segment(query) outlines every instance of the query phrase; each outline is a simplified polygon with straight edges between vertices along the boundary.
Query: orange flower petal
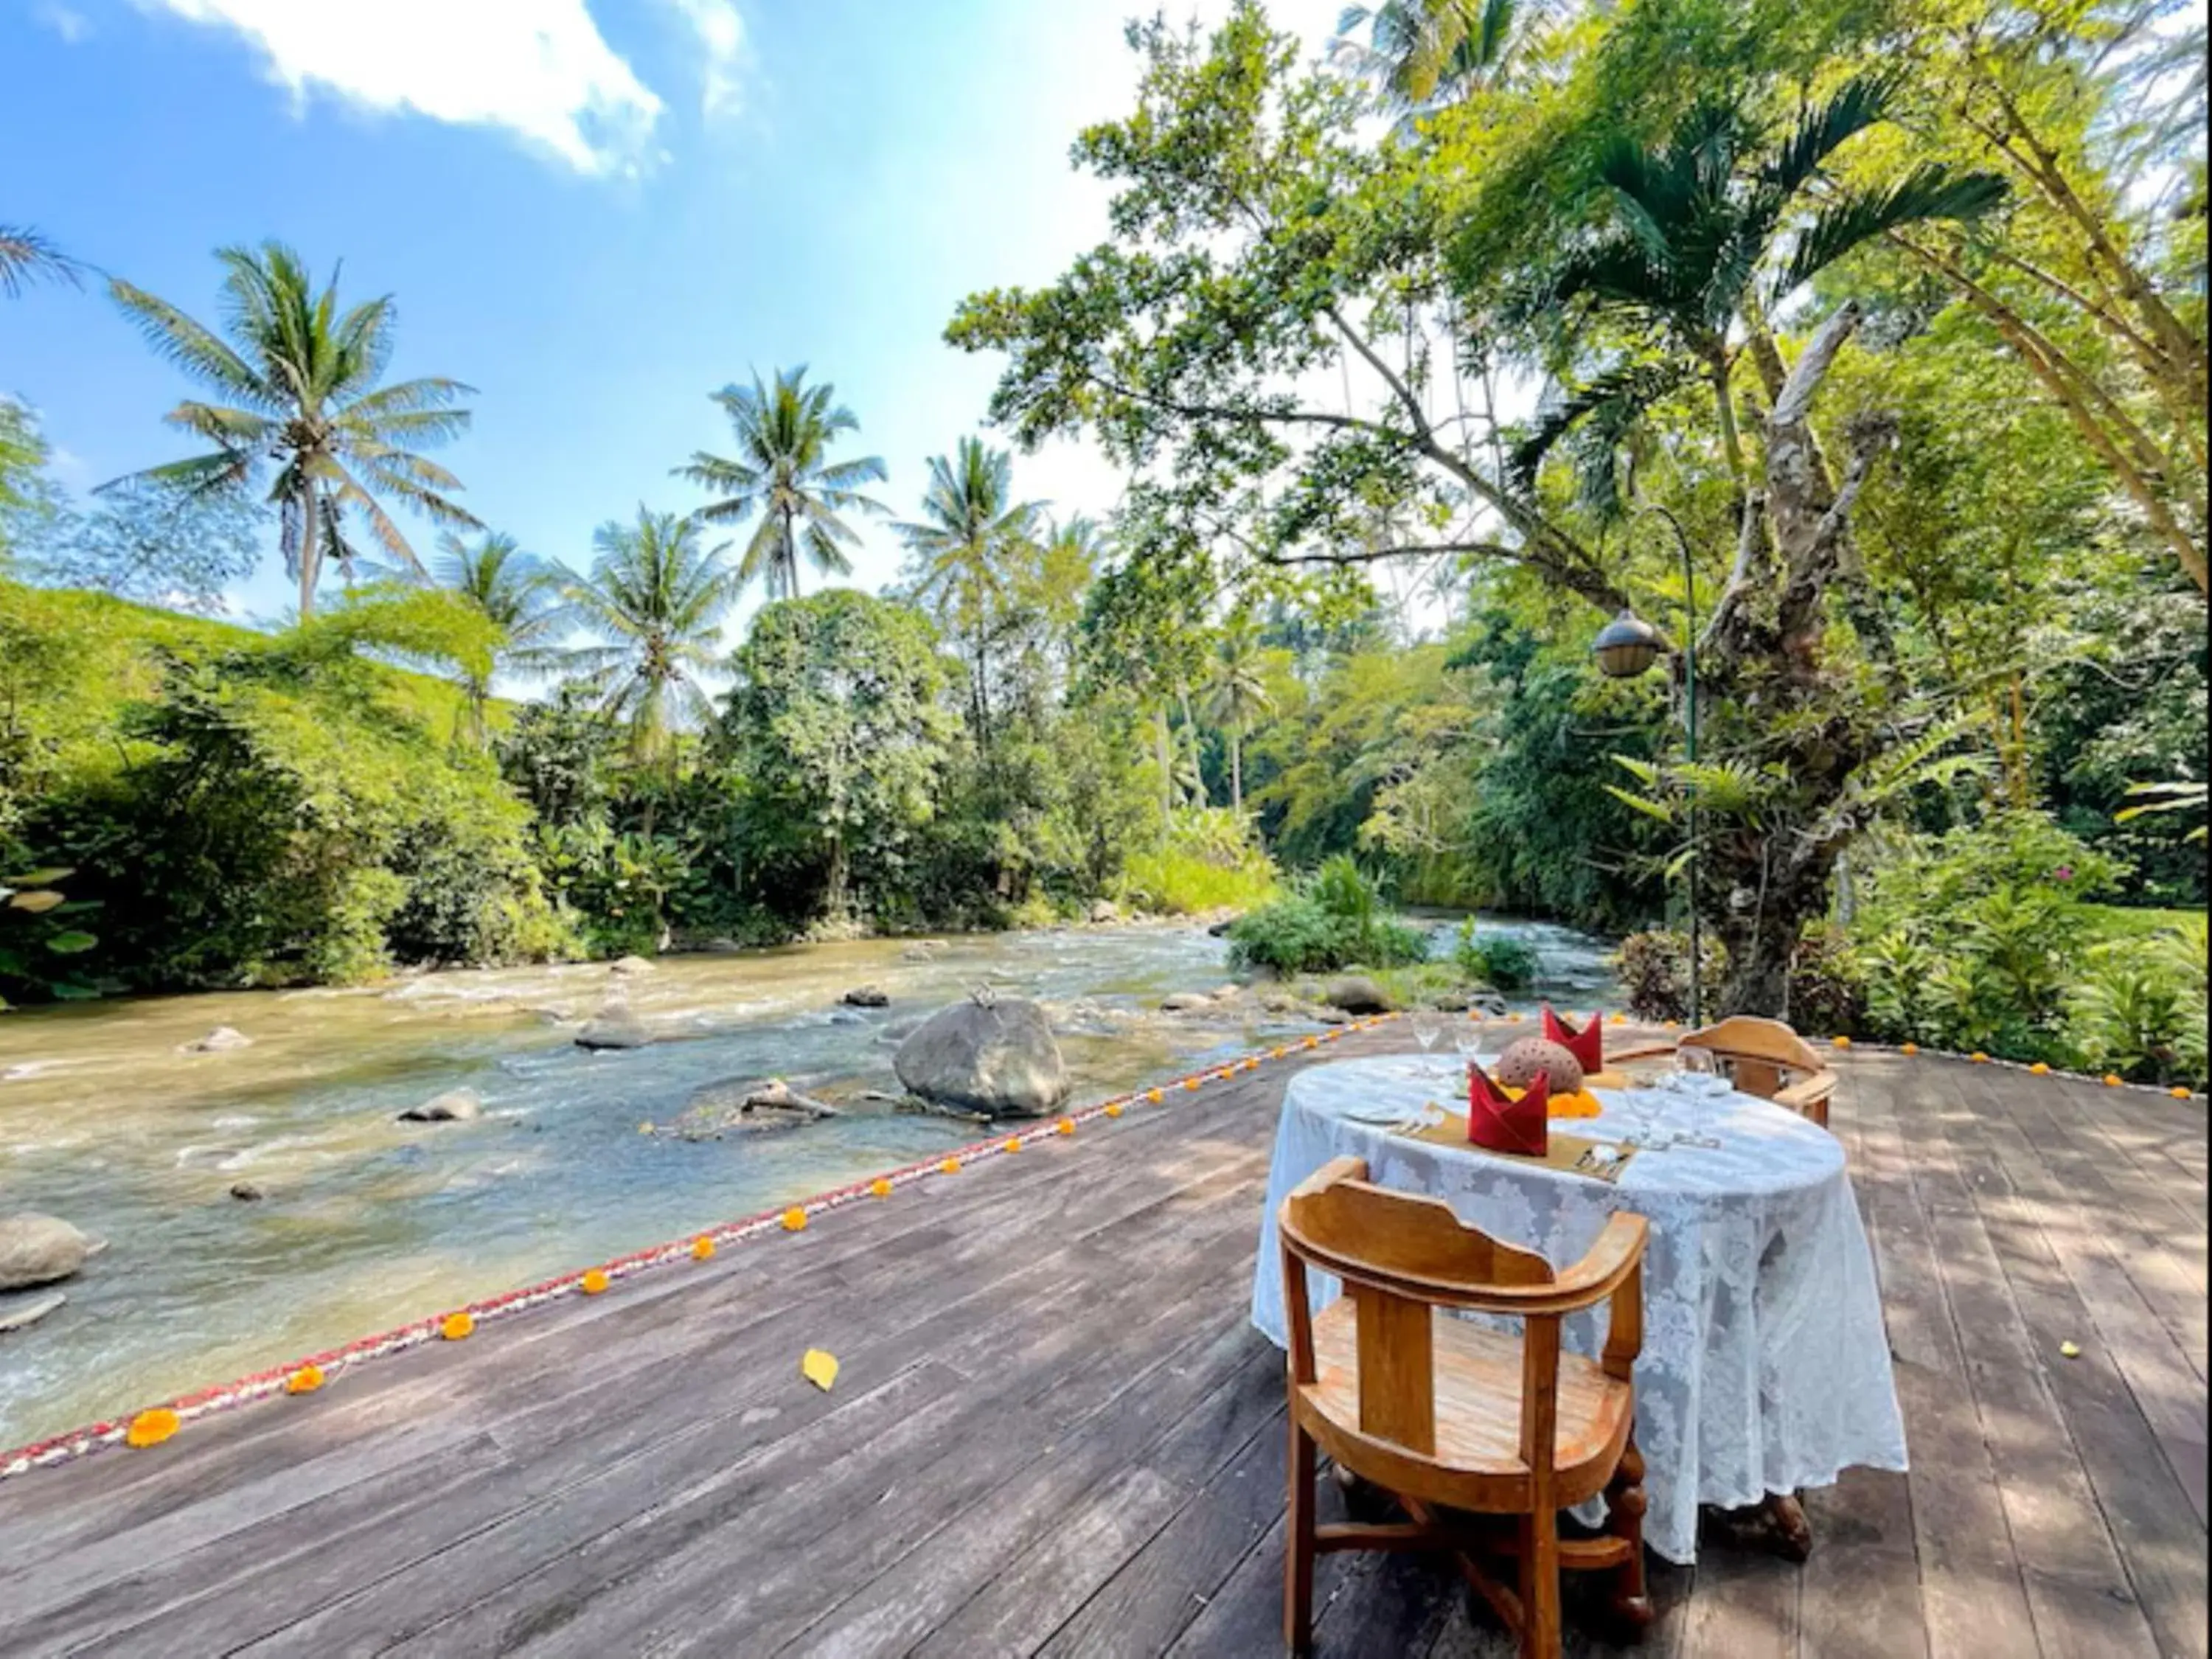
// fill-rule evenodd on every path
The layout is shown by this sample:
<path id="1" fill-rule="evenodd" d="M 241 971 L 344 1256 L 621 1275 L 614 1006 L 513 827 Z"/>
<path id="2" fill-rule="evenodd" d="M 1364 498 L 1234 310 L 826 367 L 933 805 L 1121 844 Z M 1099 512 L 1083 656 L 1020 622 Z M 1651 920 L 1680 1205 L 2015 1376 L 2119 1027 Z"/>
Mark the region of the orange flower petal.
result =
<path id="1" fill-rule="evenodd" d="M 316 1365 L 308 1364 L 287 1376 L 285 1386 L 287 1394 L 301 1395 L 314 1391 L 321 1387 L 325 1380 L 324 1372 Z"/>
<path id="2" fill-rule="evenodd" d="M 703 1261 L 710 1259 L 715 1254 L 716 1247 L 714 1240 L 711 1237 L 702 1236 L 694 1241 L 690 1248 L 690 1254 L 696 1260 Z"/>
<path id="3" fill-rule="evenodd" d="M 1055 1126 L 1055 1132 L 1063 1136 L 1072 1136 L 1077 1133 L 1077 1126 L 1073 1117 L 1062 1117 Z"/>
<path id="4" fill-rule="evenodd" d="M 1107 1103 L 1103 1109 L 1104 1115 L 1110 1118 L 1117 1118 L 1123 1114 L 1124 1108 L 1119 1102 Z"/>
<path id="5" fill-rule="evenodd" d="M 2106 1087 L 2118 1087 L 2123 1085 L 2124 1079 L 2118 1073 L 2108 1073 L 2102 1079 Z"/>
<path id="6" fill-rule="evenodd" d="M 449 1315 L 441 1322 L 440 1334 L 443 1340 L 453 1341 L 463 1340 L 471 1335 L 475 1328 L 474 1316 L 465 1310 Z"/>
<path id="7" fill-rule="evenodd" d="M 781 1225 L 786 1231 L 794 1232 L 804 1230 L 807 1224 L 807 1214 L 802 1207 L 794 1206 L 786 1210 L 781 1215 Z"/>
<path id="8" fill-rule="evenodd" d="M 595 1295 L 602 1293 L 610 1287 L 611 1281 L 609 1276 L 604 1270 L 595 1268 L 587 1271 L 582 1275 L 579 1282 L 580 1291 L 586 1295 Z"/>
<path id="9" fill-rule="evenodd" d="M 1023 1150 L 1024 1143 L 1018 1136 L 1011 1136 L 1002 1144 L 1001 1150 L 1006 1153 L 1016 1153 Z"/>
<path id="10" fill-rule="evenodd" d="M 1832 1045 L 1838 1049 L 1848 1049 L 1851 1045 L 1851 1038 L 1846 1035 L 1838 1034 L 1832 1038 Z"/>
<path id="11" fill-rule="evenodd" d="M 894 1190 L 893 1184 L 889 1179 L 879 1177 L 872 1182 L 869 1189 L 872 1195 L 879 1198 L 887 1198 L 892 1195 Z"/>
<path id="12" fill-rule="evenodd" d="M 1918 1044 L 1911 1042 L 1907 1042 L 1901 1045 L 1900 1052 L 1907 1056 L 1917 1055 L 1919 1051 Z"/>
<path id="13" fill-rule="evenodd" d="M 133 1418 L 128 1426 L 125 1437 L 126 1443 L 134 1448 L 147 1448 L 161 1443 L 175 1434 L 181 1425 L 181 1419 L 174 1410 L 166 1407 L 156 1407 L 142 1412 Z"/>
<path id="14" fill-rule="evenodd" d="M 2051 1068 L 2047 1063 L 2039 1060 L 2032 1064 L 2028 1069 L 2032 1074 L 2039 1076 L 2049 1075 Z"/>
<path id="15" fill-rule="evenodd" d="M 948 1157 L 943 1160 L 939 1166 L 940 1171 L 946 1175 L 953 1175 L 960 1172 L 961 1164 L 957 1157 Z"/>
<path id="16" fill-rule="evenodd" d="M 2171 1097 L 2177 1099 L 2188 1099 L 2191 1097 L 2191 1092 L 2186 1086 L 2176 1085 L 2170 1090 Z"/>
<path id="17" fill-rule="evenodd" d="M 1990 1056 L 1985 1053 L 1978 1050 L 1973 1052 L 1970 1056 L 1970 1060 L 1974 1063 L 1989 1063 Z"/>

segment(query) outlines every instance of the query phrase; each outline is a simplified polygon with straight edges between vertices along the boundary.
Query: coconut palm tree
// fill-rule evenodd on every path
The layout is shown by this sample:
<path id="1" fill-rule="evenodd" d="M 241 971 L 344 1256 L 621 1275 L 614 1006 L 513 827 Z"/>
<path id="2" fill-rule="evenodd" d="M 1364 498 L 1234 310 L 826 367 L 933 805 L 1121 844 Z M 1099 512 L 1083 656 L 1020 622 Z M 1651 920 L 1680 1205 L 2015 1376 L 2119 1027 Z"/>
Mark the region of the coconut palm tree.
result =
<path id="1" fill-rule="evenodd" d="M 1528 481 L 1552 445 L 1586 420 L 1613 426 L 1696 374 L 1710 384 L 1728 465 L 1740 483 L 1746 469 L 1729 385 L 1739 333 L 1747 314 L 1769 313 L 1818 273 L 1865 244 L 1905 225 L 1933 220 L 1969 221 L 1993 209 L 2007 193 L 2000 176 L 1929 162 L 1878 185 L 1847 186 L 1823 177 L 1823 167 L 1847 140 L 1887 118 L 1900 83 L 1891 73 L 1857 76 L 1805 112 L 1780 141 L 1732 98 L 1711 95 L 1695 103 L 1664 143 L 1653 147 L 1623 131 L 1605 143 L 1598 167 L 1605 222 L 1571 244 L 1519 307 L 1528 314 L 1608 318 L 1654 330 L 1668 349 L 1663 361 L 1628 362 L 1580 387 L 1540 422 L 1512 458 L 1515 472 Z"/>
<path id="2" fill-rule="evenodd" d="M 310 617 L 321 570 L 331 562 L 350 574 L 360 552 L 351 537 L 354 518 L 397 563 L 421 575 L 424 566 L 379 498 L 399 501 L 442 525 L 480 530 L 479 521 L 450 499 L 460 481 L 410 447 L 444 443 L 468 428 L 470 413 L 454 404 L 473 389 L 441 376 L 380 385 L 394 345 L 396 312 L 389 295 L 339 310 L 336 276 L 319 291 L 296 252 L 273 240 L 257 249 L 219 249 L 225 338 L 161 299 L 116 278 L 110 294 L 157 352 L 215 390 L 226 402 L 183 401 L 166 418 L 170 424 L 211 443 L 210 452 L 133 475 L 173 485 L 194 496 L 251 489 L 273 469 L 265 500 L 278 509 L 287 569 L 298 578 L 300 618 Z"/>
<path id="3" fill-rule="evenodd" d="M 438 582 L 471 604 L 498 627 L 503 641 L 495 656 L 498 670 L 522 677 L 542 675 L 558 666 L 564 654 L 556 647 L 574 621 L 568 592 L 575 578 L 525 553 L 512 535 L 486 532 L 471 544 L 450 531 L 441 534 L 436 573 Z M 491 676 L 470 672 L 464 677 L 471 727 L 478 742 L 483 739 Z"/>
<path id="4" fill-rule="evenodd" d="M 632 759 L 641 764 L 663 757 L 674 770 L 674 732 L 702 720 L 709 704 L 696 675 L 713 666 L 718 656 L 719 623 L 743 591 L 743 574 L 723 563 L 726 544 L 704 548 L 696 520 L 672 514 L 653 514 L 641 505 L 635 523 L 607 522 L 594 535 L 595 558 L 590 574 L 568 590 L 575 621 L 605 641 L 566 652 L 562 659 L 598 690 L 605 712 L 629 724 Z"/>
<path id="5" fill-rule="evenodd" d="M 1274 708 L 1263 677 L 1263 655 L 1258 632 L 1247 617 L 1234 617 L 1217 641 L 1207 692 L 1206 715 L 1225 734 L 1230 754 L 1233 810 L 1241 815 L 1243 797 L 1241 764 L 1242 742 L 1257 720 Z"/>
<path id="6" fill-rule="evenodd" d="M 1017 556 L 1027 544 L 1043 503 L 1012 501 L 1010 453 L 969 437 L 960 440 L 952 456 L 932 457 L 921 520 L 894 525 L 915 560 L 914 593 L 962 643 L 969 664 L 970 718 L 979 745 L 988 745 L 989 735 L 988 653 L 1018 575 Z"/>
<path id="7" fill-rule="evenodd" d="M 82 286 L 78 264 L 60 252 L 52 243 L 32 228 L 0 224 L 0 294 L 10 298 L 18 297 L 27 286 L 41 280 L 65 282 L 72 286 Z"/>
<path id="8" fill-rule="evenodd" d="M 729 459 L 701 451 L 674 473 L 721 495 L 695 515 L 708 523 L 739 523 L 758 511 L 763 520 L 736 567 L 742 585 L 764 582 L 769 597 L 798 597 L 801 550 L 822 575 L 847 575 L 853 568 L 844 550 L 860 538 L 840 514 L 858 511 L 880 514 L 888 510 L 859 488 L 888 476 L 880 457 L 832 462 L 827 453 L 836 438 L 859 428 L 853 411 L 835 403 L 833 385 L 805 386 L 806 367 L 776 373 L 772 386 L 763 385 L 756 373 L 751 386 L 726 386 L 712 397 L 726 412 L 738 442 L 739 459 Z"/>
<path id="9" fill-rule="evenodd" d="M 1412 118 L 1455 100 L 1501 71 L 1545 6 L 1525 0 L 1383 0 L 1378 6 L 1349 6 L 1340 16 L 1329 55 L 1338 66 L 1376 87 L 1385 105 Z M 1364 45 L 1355 37 L 1363 29 L 1368 37 Z"/>

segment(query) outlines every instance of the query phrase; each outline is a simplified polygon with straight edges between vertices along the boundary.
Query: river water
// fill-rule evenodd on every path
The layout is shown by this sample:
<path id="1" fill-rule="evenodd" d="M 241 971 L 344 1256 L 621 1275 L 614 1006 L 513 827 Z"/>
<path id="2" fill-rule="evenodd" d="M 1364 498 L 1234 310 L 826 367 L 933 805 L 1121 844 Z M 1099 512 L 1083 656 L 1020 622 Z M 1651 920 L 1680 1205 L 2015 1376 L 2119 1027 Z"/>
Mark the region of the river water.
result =
<path id="1" fill-rule="evenodd" d="M 1214 988 L 1227 980 L 1223 943 L 1193 927 L 1138 926 L 957 937 L 918 962 L 896 940 L 664 958 L 628 982 L 629 1001 L 657 1038 L 645 1049 L 592 1054 L 572 1040 L 611 982 L 605 964 L 449 972 L 368 988 L 207 994 L 16 1011 L 0 1018 L 0 1213 L 42 1210 L 110 1242 L 64 1290 L 69 1303 L 36 1324 L 0 1336 L 0 1449 L 917 1160 L 977 1136 L 972 1125 L 896 1113 L 861 1097 L 897 1088 L 890 1063 L 899 1037 L 931 1011 L 984 983 L 1051 1004 L 1081 1104 L 1306 1026 L 1263 1012 L 1255 996 L 1196 1019 L 1150 1012 L 1168 991 Z M 702 1087 L 775 1077 L 847 1106 L 848 1115 L 794 1131 L 690 1139 L 665 1132 Z M 1485 923 L 1528 939 L 1543 966 L 1531 995 L 1589 1006 L 1615 996 L 1601 942 L 1541 923 Z M 484 1115 L 472 1123 L 404 1123 L 398 1111 L 459 1086 L 481 1094 Z M 186 1054 L 179 1047 L 227 1024 L 254 1040 L 242 1050 Z M 836 1006 L 844 990 L 866 982 L 890 994 L 889 1008 L 863 1012 Z M 263 1192 L 253 1202 L 229 1195 L 243 1182 Z"/>

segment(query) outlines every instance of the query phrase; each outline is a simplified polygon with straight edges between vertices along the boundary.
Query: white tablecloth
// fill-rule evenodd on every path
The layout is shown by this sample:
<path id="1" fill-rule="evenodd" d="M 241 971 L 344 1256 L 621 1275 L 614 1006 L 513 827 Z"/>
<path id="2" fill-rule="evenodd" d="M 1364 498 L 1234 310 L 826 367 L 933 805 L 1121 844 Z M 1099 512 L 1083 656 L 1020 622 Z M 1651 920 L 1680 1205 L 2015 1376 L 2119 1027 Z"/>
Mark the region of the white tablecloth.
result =
<path id="1" fill-rule="evenodd" d="M 1633 1210 L 1651 1222 L 1644 1277 L 1645 1334 L 1637 1371 L 1637 1439 L 1647 1462 L 1645 1540 L 1662 1558 L 1684 1565 L 1694 1560 L 1698 1504 L 1741 1506 L 1802 1487 L 1828 1485 L 1849 1465 L 1903 1471 L 1907 1457 L 1873 1262 L 1839 1143 L 1824 1129 L 1772 1103 L 1735 1092 L 1697 1101 L 1654 1091 L 1636 1098 L 1598 1090 L 1603 1116 L 1554 1121 L 1554 1131 L 1602 1140 L 1618 1137 L 1639 1099 L 1656 1103 L 1662 1119 L 1721 1139 L 1719 1149 L 1679 1146 L 1638 1153 L 1616 1184 L 1456 1146 L 1438 1146 L 1343 1116 L 1384 1103 L 1435 1101 L 1463 1111 L 1455 1060 L 1405 1054 L 1311 1067 L 1289 1083 L 1275 1143 L 1254 1283 L 1252 1320 L 1279 1346 L 1287 1345 L 1275 1216 L 1285 1194 L 1334 1156 L 1361 1156 L 1378 1184 L 1443 1197 L 1463 1221 L 1565 1267 L 1585 1254 L 1612 1212 Z M 1594 1357 L 1603 1346 L 1602 1309 L 1566 1321 L 1566 1345 Z M 1340 1291 L 1334 1279 L 1309 1276 L 1316 1310 Z"/>

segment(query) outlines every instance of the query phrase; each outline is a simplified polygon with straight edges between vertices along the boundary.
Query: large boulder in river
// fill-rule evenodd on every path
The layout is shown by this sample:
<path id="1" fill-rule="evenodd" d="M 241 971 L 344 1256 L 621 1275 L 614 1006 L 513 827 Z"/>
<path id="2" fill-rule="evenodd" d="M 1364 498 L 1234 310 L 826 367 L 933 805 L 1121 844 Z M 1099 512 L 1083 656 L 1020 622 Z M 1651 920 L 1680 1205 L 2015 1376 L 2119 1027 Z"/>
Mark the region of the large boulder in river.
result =
<path id="1" fill-rule="evenodd" d="M 179 1053 L 200 1054 L 231 1051 L 252 1046 L 252 1039 L 233 1028 L 219 1025 L 204 1036 L 179 1046 Z"/>
<path id="2" fill-rule="evenodd" d="M 997 1115 L 1037 1116 L 1056 1109 L 1070 1093 L 1071 1081 L 1044 1011 L 1034 1001 L 981 995 L 940 1010 L 904 1040 L 895 1055 L 894 1068 L 902 1085 L 913 1094 L 932 1103 Z"/>
<path id="3" fill-rule="evenodd" d="M 631 1049 L 647 1046 L 652 1040 L 651 1034 L 626 1002 L 619 998 L 609 998 L 574 1036 L 576 1045 L 589 1049 Z"/>
<path id="4" fill-rule="evenodd" d="M 102 1243 L 86 1235 L 70 1224 L 53 1216 L 26 1212 L 0 1218 L 0 1291 L 53 1282 L 76 1274 L 87 1258 L 102 1248 Z"/>
<path id="5" fill-rule="evenodd" d="M 1328 986 L 1326 1000 L 1328 1005 L 1350 1014 L 1361 1015 L 1389 1012 L 1394 1006 L 1389 996 L 1375 981 L 1364 975 L 1352 975 L 1338 978 Z"/>
<path id="6" fill-rule="evenodd" d="M 890 1000 L 887 994 L 873 984 L 856 987 L 845 992 L 841 1001 L 850 1007 L 875 1009 L 887 1007 Z"/>

